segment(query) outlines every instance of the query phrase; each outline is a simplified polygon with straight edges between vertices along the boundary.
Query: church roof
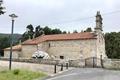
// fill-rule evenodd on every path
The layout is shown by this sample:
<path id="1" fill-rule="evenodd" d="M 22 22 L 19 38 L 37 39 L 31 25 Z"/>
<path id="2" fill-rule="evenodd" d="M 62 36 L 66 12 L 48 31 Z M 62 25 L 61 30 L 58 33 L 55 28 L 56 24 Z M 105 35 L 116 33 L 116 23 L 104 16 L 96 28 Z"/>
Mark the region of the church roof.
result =
<path id="1" fill-rule="evenodd" d="M 20 45 L 16 45 L 12 47 L 12 50 L 15 51 L 21 51 L 22 46 L 19 44 Z M 6 51 L 8 50 L 9 52 L 10 48 L 11 47 L 3 49 Z"/>
<path id="2" fill-rule="evenodd" d="M 43 35 L 39 37 L 32 39 L 27 40 L 21 44 L 26 45 L 34 45 L 42 42 L 49 41 L 54 41 L 67 40 L 74 40 L 78 39 L 81 40 L 92 39 L 96 39 L 96 37 L 95 33 L 89 32 L 82 32 L 80 33 L 65 34 L 61 34 L 49 35 Z"/>
<path id="3" fill-rule="evenodd" d="M 67 40 L 85 40 L 92 39 L 96 39 L 96 37 L 95 33 L 89 32 L 80 32 L 82 33 L 78 33 L 66 34 L 62 34 L 48 35 L 43 35 L 39 37 L 33 39 L 29 39 L 23 42 L 22 44 L 25 45 L 35 45 L 39 43 L 41 43 L 47 41 L 54 41 Z M 21 51 L 22 47 L 22 45 L 18 44 L 20 45 L 13 46 L 12 49 L 14 51 Z M 4 49 L 5 51 L 10 50 L 10 46 L 9 48 L 6 48 Z"/>

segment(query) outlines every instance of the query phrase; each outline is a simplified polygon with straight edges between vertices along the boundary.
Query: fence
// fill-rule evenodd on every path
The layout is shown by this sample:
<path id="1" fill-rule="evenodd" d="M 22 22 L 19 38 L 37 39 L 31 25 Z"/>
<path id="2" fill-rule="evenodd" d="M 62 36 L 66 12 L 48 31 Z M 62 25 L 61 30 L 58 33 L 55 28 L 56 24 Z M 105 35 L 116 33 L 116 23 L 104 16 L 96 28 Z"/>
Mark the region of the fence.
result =
<path id="1" fill-rule="evenodd" d="M 88 57 L 90 58 L 86 58 L 85 61 L 85 66 L 88 67 L 94 67 L 92 68 L 97 67 L 103 67 L 102 63 L 103 65 L 103 63 L 102 59 L 95 57 Z"/>

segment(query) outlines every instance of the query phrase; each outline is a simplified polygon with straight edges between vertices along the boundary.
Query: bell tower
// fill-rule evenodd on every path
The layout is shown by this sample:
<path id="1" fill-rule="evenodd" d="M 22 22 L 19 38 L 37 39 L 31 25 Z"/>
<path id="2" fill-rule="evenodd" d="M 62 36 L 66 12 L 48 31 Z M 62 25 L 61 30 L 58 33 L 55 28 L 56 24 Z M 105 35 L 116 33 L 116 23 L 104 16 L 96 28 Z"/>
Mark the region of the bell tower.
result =
<path id="1" fill-rule="evenodd" d="M 102 26 L 102 18 L 100 12 L 101 11 L 97 11 L 96 18 L 96 23 L 95 32 L 102 32 L 103 31 Z"/>

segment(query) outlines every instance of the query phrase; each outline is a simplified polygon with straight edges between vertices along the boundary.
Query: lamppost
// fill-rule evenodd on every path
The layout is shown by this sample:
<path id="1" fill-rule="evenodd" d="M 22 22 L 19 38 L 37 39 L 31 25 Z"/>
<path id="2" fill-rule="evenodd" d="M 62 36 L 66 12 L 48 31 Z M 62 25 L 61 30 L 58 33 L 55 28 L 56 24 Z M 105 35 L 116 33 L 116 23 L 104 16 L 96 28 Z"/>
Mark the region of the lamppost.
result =
<path id="1" fill-rule="evenodd" d="M 16 14 L 12 14 L 8 16 L 11 17 L 12 21 L 12 25 L 11 34 L 10 40 L 11 38 L 10 43 L 10 55 L 9 59 L 10 57 L 9 62 L 9 70 L 11 70 L 12 57 L 12 51 L 13 39 L 13 35 L 14 25 L 14 21 L 16 20 L 13 20 L 19 16 L 14 15 Z"/>

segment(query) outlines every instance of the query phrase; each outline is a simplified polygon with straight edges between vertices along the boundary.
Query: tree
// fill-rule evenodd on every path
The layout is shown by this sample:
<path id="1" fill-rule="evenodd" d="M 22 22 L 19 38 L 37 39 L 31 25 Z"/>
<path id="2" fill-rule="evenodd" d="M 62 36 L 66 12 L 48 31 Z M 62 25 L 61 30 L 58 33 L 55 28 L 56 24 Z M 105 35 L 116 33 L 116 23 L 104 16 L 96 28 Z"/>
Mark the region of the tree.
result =
<path id="1" fill-rule="evenodd" d="M 67 34 L 67 32 L 65 31 L 61 32 L 64 34 Z"/>
<path id="2" fill-rule="evenodd" d="M 43 34 L 44 34 L 43 28 L 40 27 L 40 25 L 36 27 L 35 30 L 35 35 L 34 33 L 35 37 L 35 38 Z"/>
<path id="3" fill-rule="evenodd" d="M 28 32 L 33 32 L 34 29 L 32 24 L 31 24 L 26 27 Z"/>
<path id="4" fill-rule="evenodd" d="M 4 10 L 4 7 L 2 5 L 3 1 L 1 0 L 0 1 L 0 15 L 4 14 L 6 12 L 2 11 Z"/>
<path id="5" fill-rule="evenodd" d="M 32 39 L 34 36 L 34 30 L 33 32 L 34 29 L 32 25 L 31 24 L 27 26 L 28 31 L 27 34 L 28 34 L 28 38 Z"/>
<path id="6" fill-rule="evenodd" d="M 84 32 L 92 32 L 92 30 L 89 26 Z"/>
<path id="7" fill-rule="evenodd" d="M 74 30 L 73 33 L 78 33 L 77 30 Z"/>
<path id="8" fill-rule="evenodd" d="M 33 32 L 34 29 L 32 25 L 31 24 L 26 27 L 27 31 L 23 34 L 21 40 L 22 42 L 28 39 L 32 39 L 34 36 L 34 30 Z"/>
<path id="9" fill-rule="evenodd" d="M 47 35 L 52 34 L 51 30 L 52 29 L 47 26 L 43 28 L 44 34 Z"/>
<path id="10" fill-rule="evenodd" d="M 118 32 L 112 32 L 110 33 L 106 33 L 105 36 L 105 43 L 106 53 L 109 58 L 115 58 L 120 59 L 120 32 L 116 33 Z"/>
<path id="11" fill-rule="evenodd" d="M 47 26 L 43 27 L 45 28 L 40 27 L 40 25 L 36 26 L 35 31 L 36 32 L 33 31 L 34 29 L 32 25 L 31 24 L 26 27 L 27 30 L 26 31 L 22 36 L 21 40 L 22 42 L 30 38 L 32 39 L 34 37 L 35 38 L 41 36 L 43 34 L 47 35 L 54 34 L 66 34 L 66 31 L 63 31 L 63 32 L 59 29 L 55 28 L 57 29 L 52 29 Z"/>
<path id="12" fill-rule="evenodd" d="M 61 30 L 56 28 L 57 29 L 53 29 L 52 32 L 52 34 L 62 34 L 62 31 Z"/>
<path id="13" fill-rule="evenodd" d="M 68 34 L 70 34 L 70 31 L 68 31 Z"/>
<path id="14" fill-rule="evenodd" d="M 4 56 L 4 52 L 3 49 L 10 46 L 10 42 L 9 37 L 0 37 L 0 56 Z"/>

